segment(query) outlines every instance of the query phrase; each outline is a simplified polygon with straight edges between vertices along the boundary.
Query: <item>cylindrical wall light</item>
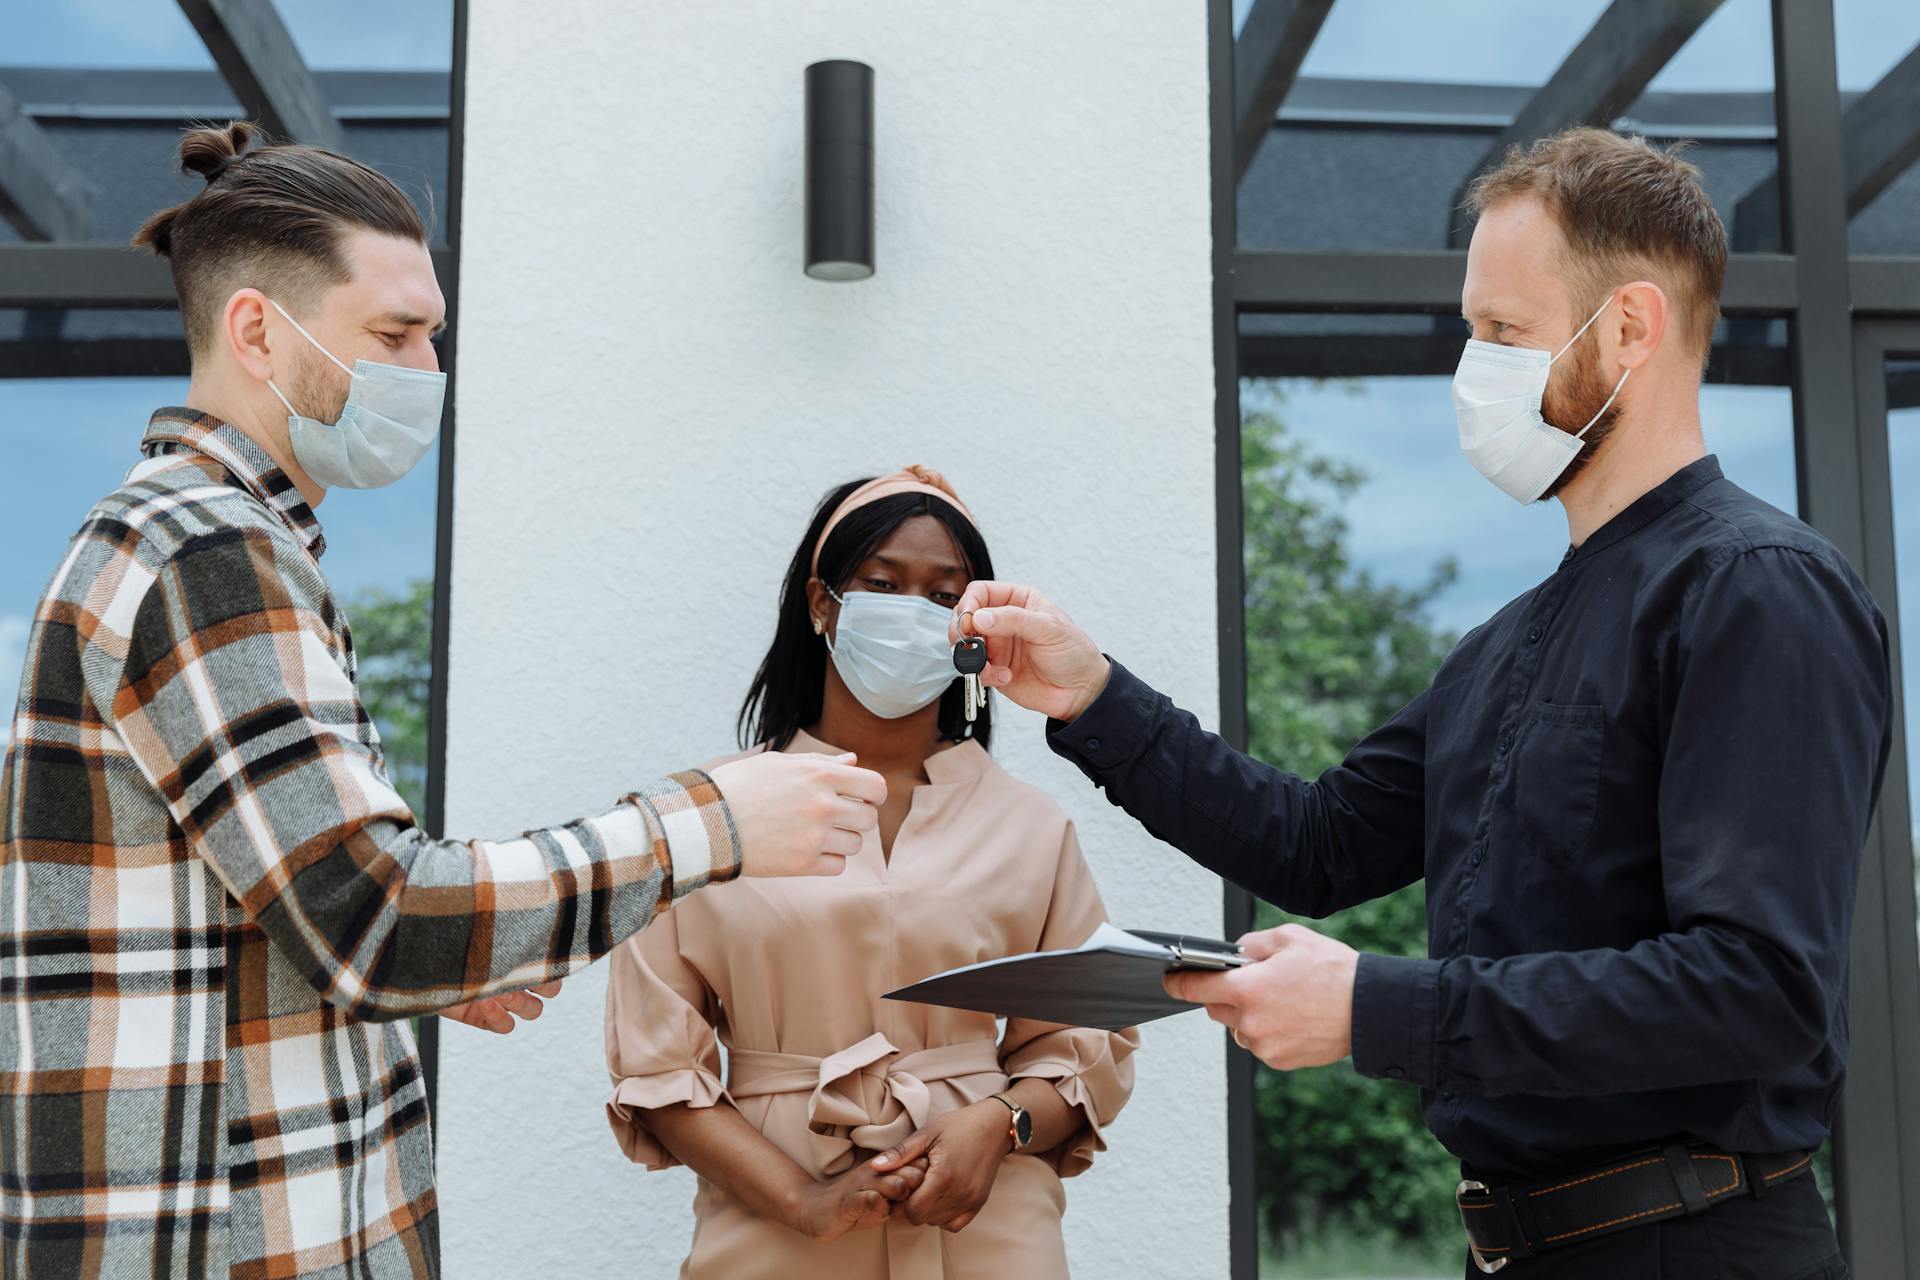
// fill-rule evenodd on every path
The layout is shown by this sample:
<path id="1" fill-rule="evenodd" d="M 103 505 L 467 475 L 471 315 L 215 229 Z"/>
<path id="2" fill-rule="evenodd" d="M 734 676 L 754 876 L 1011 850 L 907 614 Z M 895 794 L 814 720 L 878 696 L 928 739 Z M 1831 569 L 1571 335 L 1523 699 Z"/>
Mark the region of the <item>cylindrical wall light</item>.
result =
<path id="1" fill-rule="evenodd" d="M 805 272 L 815 280 L 856 281 L 874 274 L 874 219 L 873 68 L 857 61 L 827 59 L 806 68 L 806 185 Z"/>

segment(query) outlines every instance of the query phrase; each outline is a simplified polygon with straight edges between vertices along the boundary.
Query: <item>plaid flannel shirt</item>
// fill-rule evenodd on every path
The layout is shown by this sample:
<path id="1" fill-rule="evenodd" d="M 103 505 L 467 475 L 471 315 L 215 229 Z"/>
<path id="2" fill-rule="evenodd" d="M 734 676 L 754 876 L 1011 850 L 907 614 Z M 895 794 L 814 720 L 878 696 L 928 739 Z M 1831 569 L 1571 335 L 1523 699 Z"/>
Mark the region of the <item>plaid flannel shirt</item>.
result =
<path id="1" fill-rule="evenodd" d="M 374 727 L 357 694 L 351 635 L 316 563 L 324 546 L 315 517 L 290 481 L 245 434 L 191 410 L 161 410 L 144 437 L 145 460 L 87 517 L 37 611 L 0 786 L 0 1090 L 0 1254 L 7 1276 L 429 1277 L 439 1273 L 431 1143 L 420 1064 L 406 1017 L 565 976 L 635 933 L 676 897 L 739 873 L 739 848 L 729 812 L 705 774 L 675 775 L 590 818 L 500 842 L 431 840 L 390 784 Z"/>

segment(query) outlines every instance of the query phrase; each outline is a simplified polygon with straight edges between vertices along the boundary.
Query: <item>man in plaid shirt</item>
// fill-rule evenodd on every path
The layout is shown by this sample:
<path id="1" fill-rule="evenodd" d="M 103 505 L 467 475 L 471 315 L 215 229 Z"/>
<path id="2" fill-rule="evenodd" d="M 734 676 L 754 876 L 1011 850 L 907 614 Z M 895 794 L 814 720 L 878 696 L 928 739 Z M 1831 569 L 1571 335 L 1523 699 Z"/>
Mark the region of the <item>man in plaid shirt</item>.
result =
<path id="1" fill-rule="evenodd" d="M 850 761 L 772 753 L 647 785 L 596 816 L 502 841 L 442 841 L 423 834 L 389 780 L 377 734 L 357 694 L 351 634 L 317 564 L 325 545 L 313 511 L 328 484 L 394 479 L 430 442 L 440 400 L 431 338 L 444 311 L 417 213 L 384 178 L 341 156 L 297 145 L 248 151 L 251 129 L 238 125 L 187 134 L 181 163 L 209 180 L 205 192 L 150 221 L 136 241 L 170 257 L 193 359 L 190 405 L 154 414 L 138 466 L 86 518 L 37 611 L 0 786 L 0 953 L 8 1011 L 0 1020 L 0 1254 L 7 1276 L 431 1277 L 438 1274 L 436 1198 L 423 1080 L 407 1017 L 444 1011 L 501 1031 L 539 1010 L 535 995 L 618 944 L 683 895 L 741 874 L 833 874 L 875 821 L 885 783 Z"/>

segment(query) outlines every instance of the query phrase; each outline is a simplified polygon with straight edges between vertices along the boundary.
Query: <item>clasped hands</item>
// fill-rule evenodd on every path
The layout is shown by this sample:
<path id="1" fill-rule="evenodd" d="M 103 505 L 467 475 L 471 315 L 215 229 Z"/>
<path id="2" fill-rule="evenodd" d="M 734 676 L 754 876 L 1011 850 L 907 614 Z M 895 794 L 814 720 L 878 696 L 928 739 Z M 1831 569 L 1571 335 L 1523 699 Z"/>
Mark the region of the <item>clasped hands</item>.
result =
<path id="1" fill-rule="evenodd" d="M 881 1226 L 890 1220 L 958 1232 L 971 1223 L 989 1197 L 1001 1165 L 1011 1148 L 1007 1107 L 991 1098 L 937 1117 L 895 1147 L 823 1182 L 809 1179 L 793 1196 L 789 1226 L 816 1240 L 831 1240 L 854 1231 Z"/>

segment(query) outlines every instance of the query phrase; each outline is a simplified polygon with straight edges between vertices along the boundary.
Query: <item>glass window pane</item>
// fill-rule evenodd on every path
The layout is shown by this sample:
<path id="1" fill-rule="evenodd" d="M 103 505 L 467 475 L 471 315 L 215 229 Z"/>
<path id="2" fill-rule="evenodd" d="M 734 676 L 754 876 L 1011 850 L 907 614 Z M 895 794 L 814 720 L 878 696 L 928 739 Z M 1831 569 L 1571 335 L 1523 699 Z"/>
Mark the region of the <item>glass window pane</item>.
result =
<path id="1" fill-rule="evenodd" d="M 322 568 L 350 623 L 355 643 L 361 694 L 380 732 L 391 775 L 417 817 L 424 822 L 427 767 L 427 728 L 438 482 L 436 449 L 399 483 L 377 490 L 330 490 L 319 512 L 328 540 Z"/>
<path id="2" fill-rule="evenodd" d="M 34 0 L 0 0 L 0 24 L 8 33 L 3 62 L 9 67 L 85 67 L 103 69 L 150 68 L 214 68 L 212 60 L 181 8 L 175 3 L 116 3 L 106 0 L 77 3 L 47 4 Z"/>
<path id="3" fill-rule="evenodd" d="M 72 536 L 98 498 L 113 490 L 137 458 L 138 435 L 153 407 L 178 401 L 185 396 L 186 379 L 0 379 L 0 443 L 11 461 L 0 477 L 0 544 L 9 552 L 0 558 L 0 683 L 8 713 L 5 738 L 10 741 L 12 712 L 34 611 Z"/>
<path id="4" fill-rule="evenodd" d="M 48 4 L 35 0 L 0 0 L 0 22 L 9 37 L 3 60 L 7 66 L 172 69 L 213 69 L 213 61 L 181 8 L 173 2 L 108 0 Z M 449 0 L 395 4 L 388 0 L 273 0 L 304 59 L 313 68 L 450 69 L 452 8 Z"/>
<path id="5" fill-rule="evenodd" d="M 389 0 L 273 0 L 307 66 L 317 69 L 451 70 L 453 5 L 450 0 L 411 0 L 399 5 Z"/>
<path id="6" fill-rule="evenodd" d="M 1771 17 L 1767 0 L 1723 0 L 1710 17 L 1657 74 L 1648 87 L 1649 94 L 1715 92 L 1771 94 L 1774 82 Z"/>
<path id="7" fill-rule="evenodd" d="M 1896 545 L 1897 605 L 1901 628 L 1899 660 L 1903 677 L 1902 697 L 1910 813 L 1915 825 L 1913 841 L 1916 864 L 1916 887 L 1920 889 L 1920 358 L 1888 363 L 1889 451 Z"/>
<path id="8" fill-rule="evenodd" d="M 1506 0 L 1468 0 L 1439 6 L 1422 0 L 1374 0 L 1333 6 L 1270 130 L 1240 182 L 1239 241 L 1244 247 L 1271 249 L 1428 249 L 1448 247 L 1450 232 L 1464 221 L 1457 207 L 1463 186 L 1488 160 L 1496 137 L 1534 97 L 1609 6 L 1602 0 L 1529 7 L 1522 22 Z M 1690 156 L 1730 228 L 1738 201 L 1773 171 L 1776 159 L 1770 13 L 1766 0 L 1727 0 L 1691 37 L 1613 125 L 1663 141 L 1691 138 L 1699 144 Z M 1778 218 L 1752 215 L 1741 246 L 1751 251 L 1779 248 Z"/>
<path id="9" fill-rule="evenodd" d="M 89 187 L 89 242 L 125 245 L 152 211 L 190 199 L 205 184 L 176 170 L 175 159 L 181 129 L 194 120 L 226 120 L 242 114 L 213 72 L 193 76 L 207 87 L 116 84 L 116 73 L 87 73 L 88 95 L 122 92 L 157 110 L 148 118 L 104 122 L 86 115 L 92 106 L 61 99 L 72 72 L 8 73 L 7 82 L 27 111 L 68 157 Z M 367 113 L 345 123 L 349 149 L 360 160 L 386 174 L 426 214 L 446 208 L 447 172 L 446 76 L 399 72 L 351 74 L 322 72 L 322 85 L 337 82 L 336 106 Z M 0 246 L 24 240 L 13 225 L 0 218 Z M 433 218 L 434 243 L 445 244 L 444 217 Z M 190 104 L 191 117 L 177 106 L 158 109 L 165 102 Z"/>
<path id="10" fill-rule="evenodd" d="M 1850 251 L 1857 254 L 1920 254 L 1920 151 L 1920 6 L 1909 0 L 1836 0 L 1834 11 L 1837 71 L 1843 109 L 1842 130 L 1846 145 Z"/>
<path id="11" fill-rule="evenodd" d="M 140 456 L 139 440 L 153 410 L 185 400 L 186 378 L 0 378 L 0 440 L 13 464 L 0 473 L 0 563 L 0 684 L 10 714 L 20 682 L 33 613 L 70 540 L 96 501 L 113 490 Z M 413 473 L 389 489 L 331 492 L 319 510 L 328 544 L 321 564 L 354 629 L 364 695 L 383 736 L 391 771 L 417 813 L 424 803 L 426 683 L 430 667 L 431 598 L 436 524 L 437 456 L 431 453 Z M 11 739 L 11 714 L 7 716 L 0 743 Z"/>
<path id="12" fill-rule="evenodd" d="M 69 160 L 87 190 L 88 242 L 124 244 L 153 210 L 188 199 L 204 184 L 177 171 L 174 158 L 181 129 L 194 123 L 232 119 L 245 113 L 177 4 L 45 4 L 0 0 L 0 28 L 8 32 L 0 69 L 7 90 Z M 402 5 L 365 0 L 281 0 L 278 8 L 326 100 L 345 129 L 349 152 L 394 180 L 424 211 L 446 208 L 453 0 L 414 0 Z M 23 240 L 18 228 L 0 218 L 0 246 Z M 445 243 L 444 227 L 435 226 L 435 243 Z"/>
<path id="13" fill-rule="evenodd" d="M 1425 686 L 1456 638 L 1553 571 L 1567 545 L 1564 518 L 1556 503 L 1519 507 L 1485 482 L 1459 454 L 1449 381 L 1465 335 L 1460 321 L 1425 316 L 1243 316 L 1241 365 L 1263 373 L 1241 383 L 1249 718 L 1253 751 L 1291 771 L 1313 776 Z M 1265 1276 L 1458 1276 L 1462 1251 L 1451 1197 L 1459 1166 L 1423 1129 L 1416 1090 L 1336 1068 L 1294 1073 L 1257 1072 L 1256 1165 Z M 1731 478 L 1767 500 L 1793 510 L 1797 483 L 1783 321 L 1747 320 L 1721 326 L 1702 403 L 1703 431 Z M 1418 885 L 1320 924 L 1364 950 L 1425 955 L 1424 898 Z M 1262 906 L 1261 926 L 1285 918 Z"/>

